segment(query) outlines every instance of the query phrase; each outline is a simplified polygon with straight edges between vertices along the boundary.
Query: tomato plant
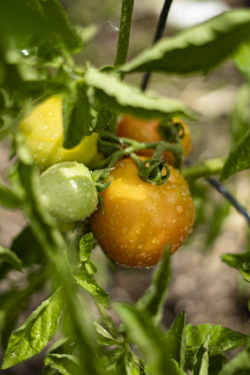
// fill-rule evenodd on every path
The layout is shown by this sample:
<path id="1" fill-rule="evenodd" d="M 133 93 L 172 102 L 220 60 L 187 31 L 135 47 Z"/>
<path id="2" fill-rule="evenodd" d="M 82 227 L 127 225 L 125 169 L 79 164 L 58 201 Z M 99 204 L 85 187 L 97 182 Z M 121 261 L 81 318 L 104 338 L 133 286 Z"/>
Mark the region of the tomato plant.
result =
<path id="1" fill-rule="evenodd" d="M 249 43 L 250 9 L 232 9 L 179 32 L 174 28 L 163 34 L 172 0 L 164 0 L 152 47 L 148 44 L 155 21 L 147 2 L 138 2 L 134 13 L 134 0 L 122 0 L 119 28 L 113 22 L 118 16 L 114 0 L 109 0 L 97 6 L 97 1 L 85 2 L 78 0 L 9 0 L 0 2 L 0 252 L 0 298 L 1 370 L 7 374 L 42 373 L 46 375 L 132 375 L 248 375 L 250 367 L 250 343 L 246 306 L 250 309 L 249 295 L 250 265 L 249 238 L 246 225 L 250 226 L 250 218 L 247 212 L 249 179 L 244 172 L 250 165 L 249 101 L 250 97 L 250 48 Z M 182 17 L 201 16 L 194 6 L 204 7 L 207 3 L 193 0 L 179 6 L 193 7 L 191 11 L 182 12 Z M 188 122 L 194 123 L 192 160 L 188 160 L 191 146 Z M 113 43 L 117 35 L 118 39 L 115 59 L 113 63 Z M 145 92 L 153 73 L 155 78 L 150 91 Z M 240 91 L 233 106 L 233 100 L 240 83 Z M 143 73 L 141 88 L 135 86 Z M 133 37 L 130 44 L 130 31 L 133 22 Z M 231 127 L 229 108 L 233 110 Z M 240 271 L 232 273 L 230 267 Z"/>
<path id="2" fill-rule="evenodd" d="M 155 120 L 149 121 L 142 120 L 128 116 L 124 116 L 118 124 L 116 130 L 117 136 L 127 138 L 134 139 L 141 142 L 156 142 L 162 140 L 162 136 L 159 129 L 159 121 Z M 183 128 L 180 133 L 184 132 L 181 142 L 183 147 L 184 160 L 187 159 L 192 147 L 191 142 L 191 135 L 189 127 L 186 123 L 182 121 L 177 118 L 173 119 L 173 123 L 181 123 Z M 174 164 L 174 158 L 172 154 L 165 152 L 163 155 L 169 163 Z M 139 154 L 148 156 L 152 156 L 154 150 L 141 150 Z M 165 139 L 168 141 L 167 136 Z"/>
<path id="3" fill-rule="evenodd" d="M 101 193 L 103 205 L 103 214 L 100 207 L 91 217 L 91 223 L 92 231 L 102 247 L 113 260 L 126 266 L 141 267 L 154 265 L 159 262 L 166 244 L 170 244 L 170 252 L 174 253 L 186 239 L 192 228 L 194 220 L 194 207 L 187 184 L 179 172 L 170 166 L 170 178 L 161 185 L 155 185 L 142 181 L 139 176 L 137 164 L 130 158 L 119 160 L 110 175 L 112 179 L 111 185 Z"/>

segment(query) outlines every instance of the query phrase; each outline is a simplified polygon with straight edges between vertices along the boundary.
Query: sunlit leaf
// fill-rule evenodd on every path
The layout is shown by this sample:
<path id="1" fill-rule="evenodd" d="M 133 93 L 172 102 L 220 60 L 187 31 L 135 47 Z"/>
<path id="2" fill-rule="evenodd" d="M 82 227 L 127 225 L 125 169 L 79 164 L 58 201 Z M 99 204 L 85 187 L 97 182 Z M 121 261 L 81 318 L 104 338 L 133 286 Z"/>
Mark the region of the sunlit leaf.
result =
<path id="1" fill-rule="evenodd" d="M 204 23 L 183 31 L 175 36 L 163 40 L 154 45 L 152 48 L 142 53 L 133 60 L 120 69 L 122 72 L 129 73 L 141 71 L 152 72 L 163 72 L 179 74 L 186 74 L 202 72 L 206 73 L 232 55 L 240 44 L 249 38 L 250 30 L 250 10 L 231 10 Z"/>
<path id="2" fill-rule="evenodd" d="M 233 350 L 245 344 L 247 337 L 243 334 L 232 330 L 226 327 L 219 325 L 203 324 L 195 326 L 189 323 L 186 327 L 186 340 L 187 350 L 190 355 L 200 348 L 206 340 L 208 335 L 210 335 L 208 350 L 210 355 L 214 355 L 221 354 L 229 350 Z"/>
<path id="3" fill-rule="evenodd" d="M 87 291 L 98 303 L 102 304 L 107 308 L 109 308 L 109 296 L 107 292 L 101 287 L 93 277 L 92 275 L 85 271 L 75 271 L 73 275 L 75 279 L 77 284 Z"/>
<path id="4" fill-rule="evenodd" d="M 63 309 L 64 301 L 62 290 L 58 289 L 52 296 L 41 304 L 26 320 L 19 329 L 13 332 L 10 337 L 7 349 L 5 354 L 4 361 L 2 365 L 2 369 L 6 369 L 33 356 L 41 351 L 53 337 L 58 329 Z"/>
<path id="5" fill-rule="evenodd" d="M 178 363 L 172 358 L 170 358 L 170 354 L 168 350 L 168 346 L 165 343 L 163 334 L 158 329 L 153 322 L 149 313 L 140 311 L 135 307 L 129 304 L 116 303 L 114 306 L 116 311 L 123 321 L 129 337 L 133 343 L 137 345 L 147 360 L 149 370 L 155 375 L 165 375 L 166 373 L 169 375 L 182 375 L 186 374 L 180 367 Z"/>
<path id="6" fill-rule="evenodd" d="M 250 78 L 250 44 L 248 40 L 246 43 L 242 43 L 236 52 L 234 56 L 234 60 L 235 64 L 238 69 L 247 80 L 249 80 Z"/>
<path id="7" fill-rule="evenodd" d="M 53 369 L 59 371 L 57 372 L 63 375 L 71 375 L 80 373 L 79 360 L 79 358 L 73 355 L 66 354 L 62 354 L 53 353 L 46 355 L 44 362 L 46 366 L 48 366 Z"/>
<path id="8" fill-rule="evenodd" d="M 235 254 L 230 253 L 228 254 L 223 254 L 221 259 L 231 267 L 233 267 L 239 270 L 246 281 L 250 282 L 250 251 L 247 251 L 247 252 Z"/>
<path id="9" fill-rule="evenodd" d="M 185 361 L 186 347 L 186 316 L 185 312 L 184 312 L 177 316 L 177 317 L 172 324 L 167 333 L 165 337 L 165 344 L 168 348 L 169 354 L 170 357 L 174 359 L 179 363 L 181 368 L 184 368 Z"/>
<path id="10" fill-rule="evenodd" d="M 136 88 L 120 81 L 119 78 L 114 75 L 99 72 L 93 69 L 87 71 L 85 76 L 87 84 L 95 88 L 95 94 L 99 103 L 108 108 L 123 113 L 129 113 L 135 116 L 145 118 L 153 118 L 172 117 L 176 115 L 193 117 L 194 113 L 179 101 L 172 99 L 146 95 L 141 92 Z"/>
<path id="11" fill-rule="evenodd" d="M 209 363 L 208 347 L 210 338 L 210 336 L 209 334 L 205 342 L 204 343 L 195 354 L 194 358 L 193 359 L 193 370 L 192 374 L 195 375 L 208 375 Z"/>
<path id="12" fill-rule="evenodd" d="M 234 146 L 226 160 L 223 168 L 221 173 L 220 180 L 222 181 L 228 178 L 234 174 L 240 171 L 250 168 L 250 129 L 248 131 L 242 139 Z"/>
<path id="13" fill-rule="evenodd" d="M 225 364 L 221 370 L 218 374 L 219 375 L 239 375 L 237 374 L 245 375 L 249 374 L 250 368 L 250 339 L 248 338 L 247 344 L 243 350 L 235 356 L 232 360 Z"/>
<path id="14" fill-rule="evenodd" d="M 246 133 L 250 127 L 250 88 L 249 84 L 243 84 L 239 89 L 236 98 L 233 110 L 230 124 L 230 128 L 234 141 L 237 142 L 242 138 L 243 138 Z M 249 49 L 250 51 L 250 46 Z"/>

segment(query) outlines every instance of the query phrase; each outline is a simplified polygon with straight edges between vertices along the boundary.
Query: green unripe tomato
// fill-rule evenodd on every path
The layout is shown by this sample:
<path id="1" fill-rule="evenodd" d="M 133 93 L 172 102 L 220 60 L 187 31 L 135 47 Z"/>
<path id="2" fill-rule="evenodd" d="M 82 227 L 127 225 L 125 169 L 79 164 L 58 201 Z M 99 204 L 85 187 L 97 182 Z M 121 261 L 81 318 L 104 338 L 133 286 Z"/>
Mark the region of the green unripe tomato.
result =
<path id="1" fill-rule="evenodd" d="M 88 216 L 95 211 L 98 203 L 98 196 L 96 188 L 88 168 L 82 164 L 75 162 L 63 162 L 54 165 L 41 174 L 40 179 L 40 184 L 41 198 L 43 202 L 48 208 L 52 216 L 61 222 L 71 222 L 84 220 Z"/>

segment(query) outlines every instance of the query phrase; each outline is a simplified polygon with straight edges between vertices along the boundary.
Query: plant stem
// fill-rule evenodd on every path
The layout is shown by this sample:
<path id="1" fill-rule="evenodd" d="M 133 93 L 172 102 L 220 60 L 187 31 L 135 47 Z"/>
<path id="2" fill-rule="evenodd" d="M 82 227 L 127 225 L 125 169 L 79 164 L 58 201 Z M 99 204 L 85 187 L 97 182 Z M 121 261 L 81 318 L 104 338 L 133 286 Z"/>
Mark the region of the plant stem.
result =
<path id="1" fill-rule="evenodd" d="M 219 181 L 214 178 L 209 176 L 220 173 L 223 167 L 224 163 L 222 159 L 212 159 L 202 164 L 183 169 L 182 173 L 186 179 L 194 180 L 203 177 L 207 177 L 206 179 L 210 185 L 212 185 L 223 197 L 229 201 L 240 214 L 244 216 L 244 217 L 250 227 L 250 217 L 246 211 L 236 199 L 232 195 Z"/>
<path id="2" fill-rule="evenodd" d="M 125 138 L 118 138 L 125 143 L 123 144 L 128 146 L 113 153 L 104 160 L 95 165 L 94 165 L 93 169 L 101 169 L 106 166 L 112 168 L 118 160 L 124 157 L 129 154 L 136 152 L 140 150 L 151 149 L 155 149 L 160 147 L 161 152 L 167 151 L 168 152 L 173 153 L 176 159 L 176 167 L 178 168 L 181 166 L 183 150 L 181 144 L 173 144 L 163 141 L 149 143 L 151 142 L 139 142 Z"/>
<path id="3" fill-rule="evenodd" d="M 165 0 L 164 3 L 158 22 L 158 23 L 155 35 L 153 42 L 153 45 L 159 40 L 161 39 L 163 34 L 168 16 L 171 5 L 173 0 Z M 150 77 L 150 73 L 146 73 L 143 77 L 142 83 L 141 86 L 141 90 L 144 91 L 146 90 Z"/>
<path id="4" fill-rule="evenodd" d="M 201 177 L 207 177 L 221 172 L 222 169 L 224 164 L 222 159 L 211 159 L 199 165 L 195 165 L 187 168 L 183 168 L 182 173 L 185 178 L 188 179 L 192 180 L 197 179 Z"/>
<path id="5" fill-rule="evenodd" d="M 228 200 L 241 215 L 243 215 L 247 222 L 249 227 L 250 227 L 250 217 L 246 211 L 240 204 L 222 184 L 214 178 L 210 177 L 211 178 L 207 178 L 207 181 L 221 194 Z"/>
<path id="6" fill-rule="evenodd" d="M 131 26 L 133 10 L 134 0 L 122 0 L 122 5 L 120 21 L 119 39 L 118 40 L 117 52 L 115 60 L 114 66 L 117 67 L 124 64 L 126 61 L 128 51 L 130 35 Z"/>

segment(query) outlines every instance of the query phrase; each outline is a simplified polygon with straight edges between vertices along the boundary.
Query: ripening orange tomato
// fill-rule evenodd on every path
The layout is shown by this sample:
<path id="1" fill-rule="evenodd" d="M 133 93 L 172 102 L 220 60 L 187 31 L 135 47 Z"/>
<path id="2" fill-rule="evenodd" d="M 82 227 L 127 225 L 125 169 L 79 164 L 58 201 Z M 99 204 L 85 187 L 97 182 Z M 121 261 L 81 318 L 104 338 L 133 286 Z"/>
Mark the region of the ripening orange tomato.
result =
<path id="1" fill-rule="evenodd" d="M 140 142 L 157 142 L 163 140 L 159 131 L 159 121 L 157 120 L 147 121 L 139 119 L 126 115 L 122 119 L 117 125 L 116 134 L 119 137 L 123 137 L 136 140 Z M 190 130 L 187 124 L 179 119 L 174 117 L 174 122 L 181 122 L 185 132 L 185 134 L 181 141 L 183 147 L 184 159 L 185 161 L 191 150 L 191 135 Z M 175 161 L 174 155 L 166 151 L 163 155 L 167 160 L 167 162 L 173 165 Z M 152 157 L 154 150 L 142 150 L 138 154 Z"/>
<path id="2" fill-rule="evenodd" d="M 194 221 L 194 205 L 186 182 L 178 170 L 170 166 L 170 177 L 163 185 L 155 185 L 144 182 L 139 178 L 137 165 L 132 158 L 127 158 L 117 162 L 109 177 L 113 178 L 111 185 L 101 193 L 104 213 L 102 213 L 100 207 L 92 215 L 90 219 L 92 230 L 96 238 L 105 252 L 116 262 L 123 265 L 135 267 L 144 267 L 154 265 L 158 263 L 162 255 L 164 247 L 168 242 L 173 253 L 182 245 L 191 231 Z M 147 158 L 141 157 L 142 161 Z"/>

